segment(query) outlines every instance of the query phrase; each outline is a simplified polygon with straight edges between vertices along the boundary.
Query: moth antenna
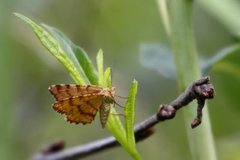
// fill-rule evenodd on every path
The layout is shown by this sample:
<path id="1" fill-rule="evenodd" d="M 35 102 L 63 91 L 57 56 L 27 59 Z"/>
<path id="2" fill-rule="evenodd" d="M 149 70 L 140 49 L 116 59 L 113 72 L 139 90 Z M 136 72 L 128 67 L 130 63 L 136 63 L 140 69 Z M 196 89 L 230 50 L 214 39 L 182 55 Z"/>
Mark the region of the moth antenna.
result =
<path id="1" fill-rule="evenodd" d="M 117 95 L 114 96 L 124 99 L 127 99 L 128 97 L 121 96 Z"/>
<path id="2" fill-rule="evenodd" d="M 125 107 L 119 104 L 115 101 L 114 103 L 118 106 L 122 108 L 126 108 Z"/>
<path id="3" fill-rule="evenodd" d="M 125 117 L 126 116 L 122 113 L 111 113 L 112 115 L 117 116 L 121 116 Z"/>

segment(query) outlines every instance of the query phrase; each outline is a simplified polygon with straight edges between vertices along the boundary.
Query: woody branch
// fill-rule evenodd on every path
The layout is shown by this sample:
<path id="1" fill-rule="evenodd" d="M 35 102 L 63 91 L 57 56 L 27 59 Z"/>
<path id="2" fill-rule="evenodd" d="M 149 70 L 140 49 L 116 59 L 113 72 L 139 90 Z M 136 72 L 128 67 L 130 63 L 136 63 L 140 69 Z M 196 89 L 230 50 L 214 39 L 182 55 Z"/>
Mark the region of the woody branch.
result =
<path id="1" fill-rule="evenodd" d="M 202 110 L 204 106 L 206 99 L 212 99 L 214 96 L 214 88 L 210 81 L 210 77 L 204 77 L 196 81 L 185 90 L 177 99 L 173 101 L 169 104 L 161 104 L 159 108 L 158 112 L 153 115 L 135 126 L 135 137 L 137 142 L 141 140 L 145 139 L 154 133 L 153 126 L 160 122 L 174 118 L 178 110 L 189 104 L 191 102 L 196 99 L 197 101 L 197 113 L 191 124 L 191 127 L 194 128 L 198 126 L 201 122 L 202 118 Z M 34 156 L 33 160 L 66 160 L 78 158 L 88 156 L 106 149 L 112 148 L 120 145 L 114 137 L 108 137 L 99 140 L 75 147 L 63 150 L 64 146 L 64 142 L 62 141 L 56 142 L 51 144 L 47 147 L 40 153 Z"/>

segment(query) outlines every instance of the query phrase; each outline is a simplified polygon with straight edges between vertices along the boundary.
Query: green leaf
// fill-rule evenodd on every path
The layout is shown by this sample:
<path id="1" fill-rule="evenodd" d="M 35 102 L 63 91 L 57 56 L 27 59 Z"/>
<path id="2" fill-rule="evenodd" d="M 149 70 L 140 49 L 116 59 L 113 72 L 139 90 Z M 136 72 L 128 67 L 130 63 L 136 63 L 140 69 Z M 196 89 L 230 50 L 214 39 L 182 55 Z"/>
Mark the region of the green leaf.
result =
<path id="1" fill-rule="evenodd" d="M 131 147 L 134 154 L 138 155 L 136 148 L 135 138 L 134 129 L 135 112 L 136 98 L 138 83 L 136 80 L 134 80 L 130 88 L 128 97 L 127 101 L 125 105 L 125 122 L 126 134 L 128 143 Z"/>
<path id="2" fill-rule="evenodd" d="M 111 114 L 110 114 L 108 118 L 108 120 L 106 126 L 108 129 L 114 136 L 123 147 L 128 151 L 128 145 L 126 139 L 126 133 L 125 128 L 124 128 L 120 119 L 119 116 L 118 116 Z M 106 87 L 110 87 L 112 86 L 111 77 L 111 69 L 109 68 L 107 68 L 103 75 L 102 85 L 101 83 L 101 85 Z M 103 62 L 102 57 L 103 59 L 102 51 L 98 54 L 97 58 L 98 62 L 99 73 L 103 73 L 100 68 L 104 67 L 103 66 L 102 64 Z M 111 113 L 117 113 L 114 107 L 114 105 L 112 105 L 111 108 Z"/>
<path id="3" fill-rule="evenodd" d="M 105 86 L 104 79 L 103 63 L 103 51 L 100 49 L 97 54 L 96 61 L 97 61 L 98 75 L 98 83 L 101 87 L 108 87 L 106 86 Z"/>
<path id="4" fill-rule="evenodd" d="M 114 136 L 127 152 L 136 160 L 140 160 L 141 158 L 137 151 L 135 147 L 133 147 L 128 143 L 126 135 L 126 131 L 121 122 L 119 116 L 110 114 L 109 118 L 108 119 L 107 125 L 106 125 L 108 129 Z M 112 113 L 116 113 L 114 108 L 112 108 Z"/>
<path id="5" fill-rule="evenodd" d="M 87 80 L 89 84 L 97 85 L 98 83 L 97 71 L 96 70 L 92 62 L 85 51 L 80 47 L 76 45 L 63 33 L 59 30 L 53 27 L 43 24 L 44 27 L 63 45 L 64 49 L 72 61 L 77 67 L 79 72 L 83 75 L 84 75 Z"/>
<path id="6" fill-rule="evenodd" d="M 126 150 L 127 151 L 136 159 L 139 159 L 136 150 L 130 145 L 129 144 L 126 135 L 126 131 L 122 124 L 120 119 L 119 116 L 114 115 L 110 114 L 108 118 L 108 120 L 106 126 L 111 133 Z M 103 70 L 103 54 L 102 50 L 99 50 L 99 51 L 96 58 L 97 61 L 98 73 L 99 86 L 103 87 L 103 88 L 112 86 L 111 85 L 111 75 L 110 68 L 107 68 L 105 72 Z M 112 104 L 111 109 L 111 113 L 115 114 L 117 113 L 115 109 Z"/>
<path id="7" fill-rule="evenodd" d="M 104 74 L 105 84 L 104 86 L 109 87 L 113 86 L 112 85 L 111 71 L 111 68 L 109 67 L 105 70 Z"/>
<path id="8" fill-rule="evenodd" d="M 135 105 L 137 90 L 137 86 L 138 84 L 136 80 L 134 80 L 131 87 L 130 86 L 129 95 L 127 101 L 125 105 L 125 124 L 127 139 L 130 146 L 135 147 L 135 143 L 134 128 L 135 111 Z"/>
<path id="9" fill-rule="evenodd" d="M 14 14 L 31 26 L 34 32 L 44 47 L 54 56 L 66 67 L 70 74 L 76 82 L 77 83 L 82 85 L 86 84 L 86 80 L 84 77 L 78 70 L 74 64 L 71 60 L 63 50 L 61 46 L 58 41 L 45 30 L 34 22 L 28 18 L 20 14 L 16 13 Z"/>
<path id="10" fill-rule="evenodd" d="M 126 133 L 125 128 L 124 128 L 120 119 L 119 116 L 114 115 L 110 114 L 108 118 L 108 120 L 106 126 L 108 129 L 114 136 L 123 147 L 129 152 L 130 152 L 129 149 L 130 148 L 127 142 L 126 137 Z M 113 107 L 112 105 L 111 109 L 111 113 L 116 113 L 116 111 Z"/>
<path id="11" fill-rule="evenodd" d="M 91 84 L 97 85 L 98 83 L 97 71 L 96 70 L 91 61 L 84 50 L 78 46 L 72 43 L 71 46 L 76 56 L 78 61 L 81 65 Z"/>

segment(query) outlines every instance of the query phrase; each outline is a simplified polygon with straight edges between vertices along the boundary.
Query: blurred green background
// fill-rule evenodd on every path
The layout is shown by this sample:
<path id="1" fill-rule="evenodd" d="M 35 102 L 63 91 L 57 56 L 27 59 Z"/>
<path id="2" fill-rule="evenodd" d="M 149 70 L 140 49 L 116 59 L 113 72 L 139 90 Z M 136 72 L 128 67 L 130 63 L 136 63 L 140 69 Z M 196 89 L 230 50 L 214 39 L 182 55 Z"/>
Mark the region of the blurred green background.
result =
<path id="1" fill-rule="evenodd" d="M 68 83 L 73 83 L 67 72 L 60 63 L 55 60 L 41 45 L 31 30 L 27 25 L 12 14 L 14 12 L 22 13 L 38 23 L 44 23 L 58 28 L 71 38 L 73 42 L 84 48 L 94 63 L 97 51 L 102 48 L 104 52 L 105 67 L 111 66 L 113 74 L 113 85 L 117 87 L 117 94 L 123 96 L 127 95 L 129 86 L 134 78 L 139 81 L 139 87 L 136 111 L 136 122 L 139 122 L 156 112 L 160 103 L 168 103 L 178 95 L 176 81 L 167 78 L 150 69 L 143 66 L 140 61 L 140 44 L 156 43 L 168 45 L 168 40 L 166 36 L 156 1 L 133 0 L 129 1 L 92 0 L 52 1 L 23 0 L 19 1 L 9 0 L 0 0 L 0 80 L 0 159 L 28 159 L 45 145 L 59 139 L 65 140 L 68 147 L 74 146 L 109 136 L 107 130 L 101 128 L 98 118 L 90 125 L 83 126 L 68 123 L 50 107 L 54 100 L 47 89 L 51 84 Z M 216 145 L 217 155 L 220 160 L 235 160 L 240 159 L 240 122 L 239 91 L 240 70 L 239 53 L 235 55 L 227 57 L 208 73 L 211 77 L 216 89 L 216 98 L 210 102 L 209 107 L 213 133 Z M 182 115 L 186 107 L 179 112 L 174 120 L 168 121 L 156 126 L 156 133 L 145 141 L 138 143 L 138 149 L 144 159 L 190 160 L 191 156 Z M 204 0 L 194 4 L 194 22 L 198 51 L 202 57 L 209 57 L 226 46 L 236 43 L 230 24 L 218 16 L 217 9 L 221 15 L 225 13 L 214 5 L 214 0 L 208 6 L 204 5 Z M 127 153 L 120 147 L 91 156 L 84 159 L 112 159 L 116 160 L 131 159 Z M 229 10 L 240 9 L 239 1 L 233 0 L 224 3 L 236 4 L 226 6 Z M 224 68 L 225 63 L 234 63 L 234 71 Z M 235 12 L 235 20 L 239 21 L 240 14 Z M 116 109 L 122 112 L 121 108 Z M 118 100 L 123 103 L 122 99 Z M 196 128 L 193 132 L 197 132 Z"/>

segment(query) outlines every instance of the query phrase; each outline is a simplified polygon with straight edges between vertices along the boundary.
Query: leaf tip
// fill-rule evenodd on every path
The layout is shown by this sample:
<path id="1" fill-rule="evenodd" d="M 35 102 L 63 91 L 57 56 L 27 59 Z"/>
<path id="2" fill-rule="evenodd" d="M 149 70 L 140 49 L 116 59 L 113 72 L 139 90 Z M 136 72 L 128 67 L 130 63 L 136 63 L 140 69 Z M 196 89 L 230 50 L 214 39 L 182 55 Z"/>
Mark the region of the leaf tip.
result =
<path id="1" fill-rule="evenodd" d="M 25 17 L 25 16 L 19 13 L 15 12 L 13 12 L 13 16 L 14 15 L 19 18 L 22 19 L 26 18 Z"/>
<path id="2" fill-rule="evenodd" d="M 100 48 L 97 54 L 97 57 L 103 57 L 103 50 Z"/>
<path id="3" fill-rule="evenodd" d="M 136 86 L 137 88 L 138 84 L 138 81 L 135 79 L 134 78 L 132 84 Z"/>
<path id="4" fill-rule="evenodd" d="M 16 16 L 19 16 L 19 13 L 15 12 L 12 13 Z"/>

